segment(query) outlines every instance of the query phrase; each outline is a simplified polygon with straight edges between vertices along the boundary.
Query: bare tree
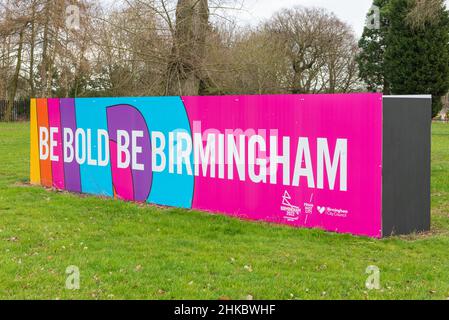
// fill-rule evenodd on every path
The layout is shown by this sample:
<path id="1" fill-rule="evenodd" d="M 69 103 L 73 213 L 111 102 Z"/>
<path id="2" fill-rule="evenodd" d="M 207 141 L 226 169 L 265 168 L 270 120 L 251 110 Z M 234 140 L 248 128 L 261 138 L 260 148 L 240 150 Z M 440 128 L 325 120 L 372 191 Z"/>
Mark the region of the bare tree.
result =
<path id="1" fill-rule="evenodd" d="M 0 98 L 12 101 L 16 98 L 39 95 L 45 97 L 172 95 L 243 94 L 350 92 L 358 89 L 357 67 L 354 58 L 358 50 L 352 30 L 331 13 L 322 9 L 293 8 L 280 11 L 267 21 L 256 27 L 239 28 L 227 12 L 240 9 L 238 0 L 126 0 L 114 7 L 103 7 L 93 0 L 0 0 Z M 66 7 L 75 3 L 81 12 L 79 29 L 66 24 Z"/>
<path id="2" fill-rule="evenodd" d="M 323 9 L 298 7 L 292 9 L 285 9 L 276 14 L 264 27 L 279 45 L 279 50 L 285 52 L 287 60 L 290 65 L 288 91 L 292 93 L 310 93 L 344 91 L 351 89 L 353 82 L 357 82 L 357 75 L 354 71 L 356 41 L 352 31 L 346 24 L 342 22 L 333 14 Z"/>
<path id="3" fill-rule="evenodd" d="M 12 59 L 15 63 L 14 71 L 10 79 L 5 79 L 6 83 L 8 83 L 7 90 L 8 103 L 5 114 L 5 119 L 8 121 L 12 120 L 12 112 L 15 98 L 18 87 L 19 78 L 22 65 L 22 59 L 24 43 L 24 38 L 25 30 L 30 23 L 31 17 L 26 14 L 26 1 L 14 1 L 14 4 L 19 11 L 11 11 L 9 7 L 5 7 L 6 14 L 6 18 L 0 26 L 0 33 L 3 38 L 8 38 L 8 47 L 7 52 L 8 56 L 7 58 L 9 62 Z M 15 55 L 11 58 L 11 50 L 15 51 Z M 11 46 L 11 42 L 15 42 L 15 48 Z M 12 4 L 9 1 L 8 4 Z"/>
<path id="4" fill-rule="evenodd" d="M 442 6 L 445 6 L 445 0 L 413 0 L 411 9 L 407 16 L 407 20 L 409 24 L 416 28 L 420 28 L 425 27 L 425 25 L 432 22 L 437 17 L 440 10 Z"/>

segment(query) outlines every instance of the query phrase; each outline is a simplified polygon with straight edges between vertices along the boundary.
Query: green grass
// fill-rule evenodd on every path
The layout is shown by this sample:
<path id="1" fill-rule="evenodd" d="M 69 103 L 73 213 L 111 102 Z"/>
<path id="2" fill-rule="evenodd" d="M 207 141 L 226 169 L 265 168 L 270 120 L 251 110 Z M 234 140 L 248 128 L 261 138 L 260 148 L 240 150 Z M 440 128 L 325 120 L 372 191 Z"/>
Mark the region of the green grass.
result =
<path id="1" fill-rule="evenodd" d="M 432 184 L 432 230 L 430 234 L 382 240 L 374 240 L 330 233 L 316 230 L 303 230 L 244 221 L 185 210 L 159 208 L 93 197 L 80 196 L 28 186 L 29 148 L 28 123 L 0 125 L 0 299 L 217 299 L 221 298 L 244 299 L 249 295 L 261 299 L 448 299 L 449 292 L 449 125 L 437 124 L 433 125 Z M 365 286 L 366 267 L 374 264 L 381 269 L 381 290 L 368 291 Z M 65 289 L 66 268 L 71 265 L 79 266 L 81 274 L 81 288 L 75 292 Z"/>

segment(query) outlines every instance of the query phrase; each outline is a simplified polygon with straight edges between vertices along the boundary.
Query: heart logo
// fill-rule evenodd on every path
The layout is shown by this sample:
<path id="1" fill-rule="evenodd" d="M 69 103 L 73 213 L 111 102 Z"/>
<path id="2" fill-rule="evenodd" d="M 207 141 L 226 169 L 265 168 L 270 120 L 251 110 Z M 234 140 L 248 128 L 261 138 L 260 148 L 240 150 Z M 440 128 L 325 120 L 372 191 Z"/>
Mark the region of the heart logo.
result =
<path id="1" fill-rule="evenodd" d="M 323 214 L 325 212 L 326 208 L 324 207 L 322 207 L 318 206 L 317 209 L 320 214 Z"/>

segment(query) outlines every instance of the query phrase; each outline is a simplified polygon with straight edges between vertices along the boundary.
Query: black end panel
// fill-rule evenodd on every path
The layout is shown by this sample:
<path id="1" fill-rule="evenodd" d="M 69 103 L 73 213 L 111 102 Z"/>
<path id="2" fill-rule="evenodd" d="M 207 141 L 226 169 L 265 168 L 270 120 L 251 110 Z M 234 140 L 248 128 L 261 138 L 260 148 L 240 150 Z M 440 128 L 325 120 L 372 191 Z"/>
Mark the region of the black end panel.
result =
<path id="1" fill-rule="evenodd" d="M 431 218 L 430 205 L 431 146 L 431 98 L 421 97 L 392 97 L 384 96 L 383 101 L 383 159 L 382 224 L 383 236 L 402 235 L 417 232 L 429 231 Z"/>

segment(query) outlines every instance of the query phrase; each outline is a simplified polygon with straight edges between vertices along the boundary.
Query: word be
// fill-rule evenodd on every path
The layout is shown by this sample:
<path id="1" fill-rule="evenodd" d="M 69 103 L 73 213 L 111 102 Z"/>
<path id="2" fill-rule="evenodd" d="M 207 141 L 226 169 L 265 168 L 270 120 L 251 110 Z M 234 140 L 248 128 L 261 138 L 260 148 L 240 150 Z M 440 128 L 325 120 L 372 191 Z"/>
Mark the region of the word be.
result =
<path id="1" fill-rule="evenodd" d="M 74 132 L 69 128 L 64 128 L 62 136 L 63 143 L 61 147 L 59 128 L 55 127 L 45 128 L 47 127 L 39 127 L 39 152 L 41 160 L 47 160 L 49 157 L 52 162 L 60 162 L 60 154 L 62 154 L 64 163 L 71 163 L 75 161 L 80 165 L 86 164 L 92 166 L 97 166 L 104 167 L 109 165 L 110 161 L 109 135 L 107 131 L 101 129 L 97 130 L 97 135 L 95 148 L 96 152 L 93 151 L 93 141 L 91 128 L 86 130 L 79 128 Z M 117 130 L 117 166 L 121 169 L 125 169 L 131 166 L 133 170 L 144 171 L 144 165 L 137 162 L 137 155 L 142 153 L 142 147 L 138 145 L 138 139 L 143 138 L 143 131 L 132 131 L 131 138 L 127 131 L 121 130 Z"/>

